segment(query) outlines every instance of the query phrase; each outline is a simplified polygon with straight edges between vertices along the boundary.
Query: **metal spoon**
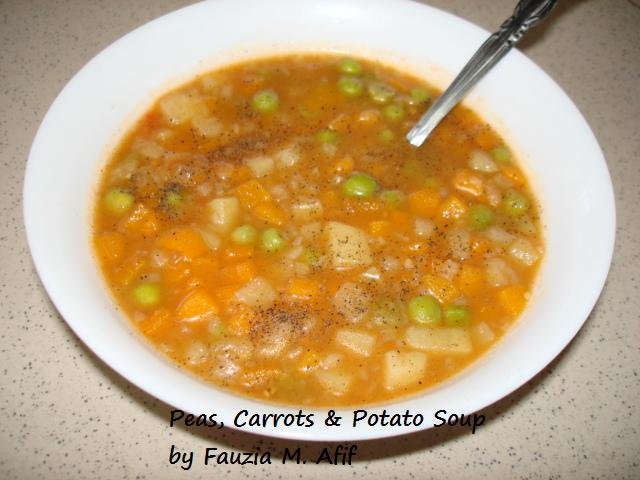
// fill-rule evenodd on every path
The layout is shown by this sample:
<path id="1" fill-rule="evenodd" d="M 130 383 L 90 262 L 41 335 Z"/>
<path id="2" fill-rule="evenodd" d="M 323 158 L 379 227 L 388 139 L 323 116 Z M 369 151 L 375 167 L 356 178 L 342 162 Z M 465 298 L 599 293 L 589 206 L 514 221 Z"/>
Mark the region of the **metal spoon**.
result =
<path id="1" fill-rule="evenodd" d="M 520 0 L 511 16 L 501 26 L 499 30 L 491 35 L 476 52 L 447 89 L 432 105 L 408 133 L 406 138 L 413 146 L 420 147 L 433 130 L 449 112 L 466 94 L 498 61 L 502 59 L 527 31 L 531 27 L 545 17 L 555 5 L 557 0 Z"/>

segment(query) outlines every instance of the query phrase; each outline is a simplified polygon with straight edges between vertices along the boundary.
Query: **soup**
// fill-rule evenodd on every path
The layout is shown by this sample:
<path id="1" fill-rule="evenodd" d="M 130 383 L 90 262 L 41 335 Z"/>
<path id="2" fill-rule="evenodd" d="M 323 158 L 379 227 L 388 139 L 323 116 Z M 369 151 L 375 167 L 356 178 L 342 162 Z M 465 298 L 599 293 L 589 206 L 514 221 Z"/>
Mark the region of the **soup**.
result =
<path id="1" fill-rule="evenodd" d="M 101 269 L 117 303 L 135 327 L 156 349 L 201 379 L 242 395 L 277 403 L 316 406 L 376 403 L 415 393 L 447 379 L 478 358 L 504 334 L 525 307 L 543 251 L 536 201 L 511 151 L 491 128 L 467 108 L 458 105 L 419 150 L 410 146 L 403 137 L 437 92 L 417 78 L 371 61 L 327 55 L 299 55 L 251 61 L 205 74 L 161 97 L 125 137 L 102 173 L 94 213 L 93 242 Z"/>

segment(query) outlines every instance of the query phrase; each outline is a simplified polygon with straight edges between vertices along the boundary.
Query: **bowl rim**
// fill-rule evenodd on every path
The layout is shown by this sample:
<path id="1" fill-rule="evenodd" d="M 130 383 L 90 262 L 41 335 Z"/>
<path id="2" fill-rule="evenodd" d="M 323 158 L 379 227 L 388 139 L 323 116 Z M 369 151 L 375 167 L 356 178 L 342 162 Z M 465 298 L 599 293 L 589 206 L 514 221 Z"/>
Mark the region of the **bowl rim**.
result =
<path id="1" fill-rule="evenodd" d="M 259 5 L 259 0 L 219 1 L 197 3 L 169 13 L 135 29 L 106 48 L 86 64 L 67 84 L 54 101 L 39 127 L 30 152 L 27 164 L 23 192 L 23 209 L 28 245 L 38 274 L 54 305 L 74 332 L 94 353 L 125 378 L 155 397 L 169 404 L 193 413 L 204 413 L 189 407 L 203 402 L 188 394 L 178 398 L 167 385 L 160 385 L 131 371 L 132 366 L 115 357 L 99 333 L 87 330 L 77 309 L 71 307 L 59 272 L 52 270 L 50 259 L 56 252 L 44 246 L 42 229 L 37 225 L 46 213 L 41 210 L 44 205 L 39 193 L 43 184 L 43 174 L 37 171 L 46 164 L 48 157 L 45 152 L 53 134 L 61 128 L 52 126 L 52 122 L 75 94 L 74 89 L 83 79 L 108 63 L 113 52 L 136 42 L 173 23 L 183 21 L 200 13 L 228 7 L 233 3 L 235 8 Z M 589 281 L 589 289 L 573 316 L 582 318 L 563 330 L 553 347 L 526 369 L 512 374 L 507 382 L 487 393 L 483 392 L 472 399 L 466 399 L 464 413 L 475 412 L 497 401 L 517 389 L 543 369 L 566 347 L 586 320 L 596 302 L 603 287 L 611 261 L 615 239 L 615 205 L 610 176 L 602 153 L 593 134 L 579 111 L 560 87 L 534 63 L 518 51 L 512 51 L 503 62 L 529 69 L 554 92 L 569 116 L 581 127 L 580 140 L 588 146 L 598 182 L 595 186 L 603 206 L 598 212 L 604 225 L 598 246 L 600 255 L 593 259 L 594 266 Z M 281 438 L 305 440 L 360 440 L 395 436 L 429 428 L 431 425 L 395 430 L 386 430 L 366 428 L 332 430 L 322 427 L 318 416 L 315 429 L 304 430 L 292 430 L 276 428 L 240 428 L 244 431 Z M 451 24 L 477 38 L 487 36 L 488 32 L 456 16 L 429 6 L 401 0 L 381 0 L 375 8 L 405 8 L 425 17 Z M 206 386 L 218 392 L 227 403 L 236 402 L 255 411 L 290 411 L 295 408 L 269 404 L 244 398 Z M 387 404 L 336 408 L 340 414 L 360 407 L 372 411 L 381 411 L 385 406 L 418 405 L 416 400 L 437 390 L 446 389 L 449 381 L 414 397 L 402 398 Z M 311 8 L 324 8 L 323 12 L 330 15 L 330 7 L 366 8 L 366 2 L 359 0 L 311 0 L 306 3 Z M 496 351 L 496 346 L 455 378 L 468 377 Z M 296 0 L 275 0 L 269 4 L 271 9 L 290 8 Z M 307 412 L 314 412 L 320 415 L 331 407 L 309 408 L 300 407 Z M 512 332 L 510 330 L 498 344 L 505 343 Z M 161 91 L 153 91 L 150 95 L 155 99 Z M 79 209 L 75 214 L 80 218 L 82 214 Z M 227 426 L 235 428 L 225 421 Z"/>

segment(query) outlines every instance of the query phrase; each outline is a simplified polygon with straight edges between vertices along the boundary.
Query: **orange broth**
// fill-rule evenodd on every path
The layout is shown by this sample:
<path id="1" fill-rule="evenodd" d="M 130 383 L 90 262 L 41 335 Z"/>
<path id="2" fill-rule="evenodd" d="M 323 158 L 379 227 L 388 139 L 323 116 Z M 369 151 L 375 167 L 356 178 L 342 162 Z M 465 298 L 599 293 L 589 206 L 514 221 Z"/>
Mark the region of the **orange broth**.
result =
<path id="1" fill-rule="evenodd" d="M 294 405 L 328 406 L 371 404 L 411 394 L 440 383 L 476 360 L 504 334 L 525 307 L 543 251 L 536 201 L 510 149 L 491 128 L 466 107 L 457 106 L 419 150 L 410 146 L 403 137 L 438 92 L 418 79 L 375 62 L 327 55 L 297 55 L 246 62 L 202 75 L 160 98 L 125 137 L 101 175 L 95 210 L 92 240 L 102 272 L 118 304 L 137 330 L 159 351 L 203 380 L 251 398 Z"/>

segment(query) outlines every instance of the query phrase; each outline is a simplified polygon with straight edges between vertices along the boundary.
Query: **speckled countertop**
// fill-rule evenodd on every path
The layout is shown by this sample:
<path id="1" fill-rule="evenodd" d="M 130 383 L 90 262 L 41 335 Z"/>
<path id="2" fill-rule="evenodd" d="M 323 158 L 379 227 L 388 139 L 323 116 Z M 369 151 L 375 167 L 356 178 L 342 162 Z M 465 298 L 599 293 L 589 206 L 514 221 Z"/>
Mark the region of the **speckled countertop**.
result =
<path id="1" fill-rule="evenodd" d="M 298 445 L 231 431 L 202 432 L 168 427 L 168 407 L 122 379 L 96 357 L 73 334 L 51 304 L 38 279 L 27 250 L 22 216 L 21 191 L 28 150 L 42 117 L 59 91 L 81 66 L 111 42 L 142 23 L 191 2 L 184 0 L 0 0 L 0 395 L 0 478 L 92 479 L 139 478 L 326 478 L 449 478 L 453 479 L 574 478 L 640 478 L 640 299 L 639 256 L 640 214 L 640 8 L 635 0 L 562 0 L 552 20 L 527 36 L 520 47 L 564 88 L 586 117 L 605 153 L 614 183 L 618 213 L 617 241 L 611 272 L 599 302 L 575 340 L 545 370 L 513 394 L 483 411 L 489 421 L 475 436 L 461 429 L 430 431 L 385 441 L 361 442 L 356 462 L 351 466 L 286 465 L 211 467 L 196 465 L 186 473 L 167 463 L 171 443 L 192 450 L 216 446 L 225 450 L 280 449 Z M 513 0 L 438 0 L 429 2 L 491 30 L 511 10 Z M 319 452 L 318 445 L 306 445 L 309 452 Z"/>

